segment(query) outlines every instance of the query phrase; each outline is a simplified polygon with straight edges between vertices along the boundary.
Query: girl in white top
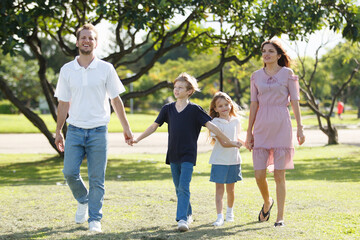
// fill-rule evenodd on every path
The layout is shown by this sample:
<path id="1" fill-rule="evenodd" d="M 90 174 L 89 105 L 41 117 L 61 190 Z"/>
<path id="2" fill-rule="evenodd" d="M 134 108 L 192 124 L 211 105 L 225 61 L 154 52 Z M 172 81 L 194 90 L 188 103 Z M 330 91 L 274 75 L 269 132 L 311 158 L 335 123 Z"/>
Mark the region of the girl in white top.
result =
<path id="1" fill-rule="evenodd" d="M 214 146 L 209 162 L 212 166 L 211 171 L 210 181 L 216 183 L 216 194 L 215 198 L 217 213 L 217 220 L 212 224 L 215 226 L 220 226 L 224 224 L 224 219 L 222 211 L 223 209 L 223 197 L 226 183 L 227 201 L 227 206 L 226 221 L 234 221 L 233 205 L 235 196 L 234 192 L 235 184 L 238 180 L 242 180 L 241 169 L 241 157 L 238 149 L 231 147 L 226 148 L 221 145 L 221 143 L 213 133 L 209 133 L 212 138 L 211 142 Z M 212 123 L 216 125 L 230 140 L 239 141 L 243 146 L 244 142 L 239 137 L 240 131 L 240 118 L 238 114 L 238 108 L 237 106 L 226 93 L 218 92 L 214 96 L 210 105 L 210 109 L 209 114 L 212 118 Z"/>

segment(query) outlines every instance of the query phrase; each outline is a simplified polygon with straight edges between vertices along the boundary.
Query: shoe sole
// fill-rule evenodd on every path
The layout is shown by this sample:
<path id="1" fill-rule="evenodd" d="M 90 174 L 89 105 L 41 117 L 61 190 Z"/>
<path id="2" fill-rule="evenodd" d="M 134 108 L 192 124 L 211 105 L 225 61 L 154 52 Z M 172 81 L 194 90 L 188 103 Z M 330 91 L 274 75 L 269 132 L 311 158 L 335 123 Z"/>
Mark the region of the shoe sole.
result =
<path id="1" fill-rule="evenodd" d="M 86 222 L 86 220 L 82 221 L 75 221 L 76 224 L 82 224 Z"/>
<path id="2" fill-rule="evenodd" d="M 75 218 L 75 223 L 78 224 L 82 224 L 86 222 L 88 218 L 88 216 L 84 216 L 86 217 L 80 220 L 80 221 Z"/>
<path id="3" fill-rule="evenodd" d="M 86 222 L 88 218 L 87 214 L 85 217 L 86 218 L 81 219 L 80 221 L 76 220 L 76 217 L 75 219 L 75 223 L 78 224 L 82 224 Z"/>
<path id="4" fill-rule="evenodd" d="M 223 223 L 221 224 L 211 224 L 216 227 L 223 226 L 225 224 Z"/>
<path id="5" fill-rule="evenodd" d="M 185 232 L 189 230 L 189 228 L 185 226 L 182 226 L 177 229 L 181 232 Z"/>

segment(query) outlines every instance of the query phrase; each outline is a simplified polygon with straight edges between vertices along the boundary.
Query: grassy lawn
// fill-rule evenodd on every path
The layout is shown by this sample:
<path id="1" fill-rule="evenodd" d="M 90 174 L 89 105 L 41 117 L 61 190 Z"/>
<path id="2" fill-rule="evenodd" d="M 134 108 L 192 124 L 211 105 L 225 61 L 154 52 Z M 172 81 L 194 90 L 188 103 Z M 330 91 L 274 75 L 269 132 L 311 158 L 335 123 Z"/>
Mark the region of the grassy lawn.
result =
<path id="1" fill-rule="evenodd" d="M 200 154 L 195 168 L 191 185 L 191 199 L 193 207 L 194 221 L 189 232 L 183 233 L 177 232 L 175 219 L 176 205 L 176 198 L 169 167 L 164 164 L 165 155 L 113 155 L 109 157 L 106 181 L 106 190 L 102 234 L 92 235 L 88 233 L 87 224 L 74 225 L 74 215 L 77 203 L 73 198 L 68 187 L 63 185 L 62 160 L 53 155 L 37 154 L 18 155 L 14 154 L 0 154 L 0 220 L 0 239 L 213 239 L 360 239 L 360 233 L 360 148 L 352 146 L 339 145 L 309 148 L 301 147 L 296 150 L 294 170 L 288 171 L 287 178 L 286 228 L 273 228 L 276 215 L 276 203 L 269 222 L 259 223 L 256 220 L 262 204 L 261 197 L 254 180 L 250 152 L 242 151 L 244 180 L 236 184 L 235 222 L 216 228 L 210 224 L 216 219 L 214 199 L 214 184 L 209 182 L 210 165 L 208 163 L 210 153 Z M 269 174 L 269 181 L 272 197 L 276 198 L 273 177 Z M 81 171 L 85 181 L 87 181 L 86 166 Z"/>
<path id="2" fill-rule="evenodd" d="M 0 114 L 0 133 L 38 133 L 40 132 L 24 115 Z M 131 128 L 133 132 L 142 132 L 156 120 L 157 114 L 139 114 L 127 114 L 128 120 L 130 124 Z M 360 125 L 360 121 L 355 113 L 350 113 L 348 114 L 343 114 L 343 120 L 341 120 L 336 117 L 332 117 L 332 123 L 336 125 Z M 109 125 L 109 132 L 118 132 L 122 131 L 121 125 L 115 114 L 113 112 Z M 47 114 L 39 115 L 47 125 L 50 131 L 54 133 L 56 128 L 56 124 L 51 115 Z M 303 117 L 303 124 L 307 126 L 318 126 L 317 120 L 314 115 L 308 115 Z M 242 124 L 243 130 L 246 130 L 248 123 L 245 117 Z M 166 132 L 168 128 L 159 128 L 156 132 Z M 296 127 L 296 122 L 292 118 L 293 126 Z"/>
<path id="3" fill-rule="evenodd" d="M 0 114 L 0 133 L 38 133 L 40 132 L 24 115 L 6 114 Z M 142 132 L 156 120 L 157 114 L 127 114 L 127 117 L 133 132 Z M 122 131 L 121 125 L 115 114 L 113 112 L 109 125 L 109 132 L 118 132 Z M 39 115 L 46 124 L 51 132 L 55 133 L 56 124 L 51 115 L 46 114 Z M 167 128 L 160 128 L 156 131 L 160 132 L 163 131 L 167 131 Z"/>
<path id="4" fill-rule="evenodd" d="M 335 125 L 335 126 L 352 125 L 356 125 L 360 126 L 360 119 L 357 118 L 357 114 L 343 114 L 342 117 L 344 119 L 339 119 L 336 114 L 336 117 L 331 117 L 331 123 Z M 310 126 L 318 126 L 318 122 L 317 118 L 313 115 L 310 115 L 306 117 L 303 117 L 302 121 L 303 125 Z M 325 125 L 326 125 L 326 120 L 325 122 L 323 118 L 322 120 L 322 124 Z M 295 122 L 293 120 L 293 126 L 296 126 Z"/>

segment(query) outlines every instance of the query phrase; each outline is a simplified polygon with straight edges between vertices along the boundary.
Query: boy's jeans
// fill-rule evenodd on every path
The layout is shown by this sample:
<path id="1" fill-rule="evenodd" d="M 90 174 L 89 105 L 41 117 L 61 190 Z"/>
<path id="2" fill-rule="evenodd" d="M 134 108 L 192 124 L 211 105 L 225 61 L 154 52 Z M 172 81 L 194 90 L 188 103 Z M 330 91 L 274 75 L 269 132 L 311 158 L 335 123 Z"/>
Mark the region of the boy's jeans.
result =
<path id="1" fill-rule="evenodd" d="M 178 200 L 177 202 L 177 206 L 176 221 L 184 220 L 187 221 L 188 216 L 192 215 L 192 210 L 190 202 L 190 184 L 194 167 L 193 163 L 187 162 L 181 163 L 170 163 L 173 180 L 175 187 Z"/>
<path id="2" fill-rule="evenodd" d="M 102 217 L 102 208 L 105 190 L 104 188 L 106 164 L 107 164 L 107 126 L 102 126 L 91 129 L 84 129 L 69 125 L 65 142 L 64 165 L 63 173 L 72 192 L 75 199 L 82 204 L 88 203 L 89 211 L 89 222 L 96 220 L 96 221 L 100 221 Z M 89 186 L 89 192 L 80 175 L 80 166 L 85 156 L 86 155 L 87 159 Z"/>

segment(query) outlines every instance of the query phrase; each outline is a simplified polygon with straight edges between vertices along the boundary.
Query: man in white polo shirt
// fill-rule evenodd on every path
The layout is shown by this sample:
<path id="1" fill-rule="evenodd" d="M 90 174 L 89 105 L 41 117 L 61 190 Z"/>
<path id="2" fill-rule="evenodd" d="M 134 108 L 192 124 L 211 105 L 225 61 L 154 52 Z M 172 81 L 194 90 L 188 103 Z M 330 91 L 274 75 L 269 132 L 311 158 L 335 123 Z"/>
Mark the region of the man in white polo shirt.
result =
<path id="1" fill-rule="evenodd" d="M 55 94 L 59 102 L 55 143 L 59 150 L 64 152 L 64 165 L 63 172 L 74 197 L 78 202 L 78 207 L 75 216 L 75 222 L 80 224 L 88 220 L 90 231 L 101 232 L 102 209 L 105 191 L 104 187 L 107 158 L 107 125 L 110 120 L 110 110 L 109 97 L 111 100 L 111 104 L 122 125 L 126 142 L 131 145 L 133 137 L 125 112 L 123 103 L 119 95 L 125 90 L 112 64 L 108 63 L 97 58 L 94 53 L 97 46 L 97 32 L 92 24 L 86 24 L 78 29 L 76 35 L 77 39 L 76 44 L 79 50 L 79 55 L 72 61 L 66 64 L 61 68 Z M 80 175 L 80 166 L 85 156 L 87 160 L 89 184 L 89 191 L 86 187 Z M 65 144 L 61 133 L 65 120 L 69 124 Z"/>

